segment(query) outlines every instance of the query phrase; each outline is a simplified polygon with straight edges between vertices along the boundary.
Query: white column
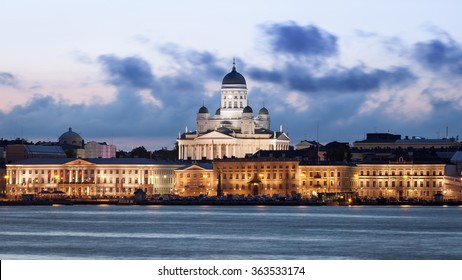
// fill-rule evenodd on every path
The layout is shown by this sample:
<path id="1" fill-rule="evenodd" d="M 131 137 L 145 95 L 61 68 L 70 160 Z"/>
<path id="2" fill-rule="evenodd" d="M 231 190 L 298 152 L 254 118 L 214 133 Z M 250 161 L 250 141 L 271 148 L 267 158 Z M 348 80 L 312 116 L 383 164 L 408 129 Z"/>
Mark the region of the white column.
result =
<path id="1" fill-rule="evenodd" d="M 229 144 L 225 144 L 225 153 L 226 157 L 230 157 L 229 155 L 229 151 L 228 147 L 229 149 Z"/>
<path id="2" fill-rule="evenodd" d="M 213 161 L 214 157 L 214 146 L 212 143 L 211 148 L 211 158 Z"/>

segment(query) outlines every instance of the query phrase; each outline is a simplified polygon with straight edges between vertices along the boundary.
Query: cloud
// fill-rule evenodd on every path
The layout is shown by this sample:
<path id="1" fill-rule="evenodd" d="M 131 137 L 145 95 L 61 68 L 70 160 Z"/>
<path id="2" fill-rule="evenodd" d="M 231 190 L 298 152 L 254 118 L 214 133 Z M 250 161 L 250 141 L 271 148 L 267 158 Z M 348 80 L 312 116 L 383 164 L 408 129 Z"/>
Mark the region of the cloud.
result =
<path id="1" fill-rule="evenodd" d="M 301 26 L 294 22 L 288 22 L 284 23 L 277 23 L 263 26 L 263 30 L 270 40 L 270 46 L 274 52 L 288 55 L 306 57 L 328 57 L 337 54 L 338 50 L 337 43 L 338 38 L 334 35 L 314 25 Z"/>
<path id="2" fill-rule="evenodd" d="M 238 70 L 247 80 L 249 88 L 249 103 L 256 113 L 263 105 L 270 111 L 273 130 L 277 130 L 281 123 L 295 144 L 301 139 L 315 139 L 318 125 L 321 142 L 361 140 L 365 132 L 378 131 L 388 131 L 410 135 L 423 135 L 422 131 L 450 125 L 454 130 L 462 128 L 456 121 L 462 117 L 462 98 L 459 93 L 462 86 L 456 79 L 450 83 L 442 78 L 448 73 L 457 74 L 461 50 L 459 43 L 449 40 L 435 40 L 418 43 L 414 45 L 394 44 L 398 52 L 387 52 L 386 66 L 377 67 L 373 64 L 352 62 L 347 66 L 342 65 L 337 55 L 344 52 L 337 44 L 339 38 L 313 25 L 303 26 L 291 22 L 268 25 L 264 27 L 272 53 L 258 58 L 262 61 L 246 65 L 247 58 L 237 61 Z M 223 57 L 213 52 L 193 49 L 169 43 L 156 48 L 156 57 L 168 61 L 168 68 L 157 65 L 147 57 L 110 54 L 101 54 L 92 65 L 100 67 L 106 86 L 112 92 L 113 98 L 104 102 L 93 101 L 74 105 L 50 92 L 44 92 L 46 87 L 37 88 L 29 93 L 41 91 L 26 103 L 15 106 L 8 113 L 0 111 L 0 131 L 7 133 L 1 137 L 17 136 L 22 126 L 25 137 L 45 140 L 49 137 L 53 141 L 70 126 L 82 134 L 85 140 L 119 138 L 139 138 L 149 142 L 138 143 L 147 147 L 172 145 L 179 131 L 183 131 L 185 126 L 194 129 L 196 125 L 196 115 L 203 102 L 212 114 L 220 104 L 220 84 L 223 78 L 231 69 L 232 57 Z M 11 86 L 18 83 L 14 75 L 0 72 L 0 85 Z M 387 43 L 380 34 L 362 34 L 370 40 L 379 40 L 379 45 L 387 47 Z M 414 72 L 416 61 L 431 71 L 422 76 L 422 71 Z M 91 62 L 87 57 L 76 52 L 74 57 L 85 62 Z M 412 50 L 413 57 L 393 57 Z M 155 144 L 158 139 L 168 139 L 168 143 Z M 278 59 L 271 63 L 273 56 Z"/>
<path id="3" fill-rule="evenodd" d="M 120 58 L 114 55 L 102 55 L 98 57 L 98 62 L 100 62 L 109 78 L 108 83 L 109 83 L 115 86 L 124 86 L 137 89 L 145 89 L 153 87 L 154 77 L 152 73 L 150 64 L 140 57 L 133 56 L 122 58 Z"/>
<path id="4" fill-rule="evenodd" d="M 368 92 L 377 90 L 381 88 L 389 88 L 406 86 L 414 81 L 416 78 L 412 72 L 406 67 L 394 67 L 388 70 L 378 69 L 370 69 L 364 66 L 358 66 L 351 68 L 333 68 L 320 75 L 313 74 L 311 69 L 302 64 L 298 65 L 292 64 L 286 64 L 286 66 L 276 70 L 268 70 L 256 68 L 252 68 L 249 73 L 252 78 L 258 81 L 268 82 L 276 84 L 282 83 L 291 90 L 296 90 L 304 93 L 310 95 L 323 92 L 337 93 Z"/>
<path id="5" fill-rule="evenodd" d="M 430 40 L 430 41 L 415 43 L 413 50 L 413 57 L 424 67 L 429 71 L 445 73 L 458 76 L 462 75 L 462 46 L 457 42 L 449 38 L 444 41 L 439 39 Z"/>
<path id="6" fill-rule="evenodd" d="M 4 72 L 0 72 L 0 86 L 16 87 L 18 85 L 18 81 L 14 75 L 10 73 Z"/>

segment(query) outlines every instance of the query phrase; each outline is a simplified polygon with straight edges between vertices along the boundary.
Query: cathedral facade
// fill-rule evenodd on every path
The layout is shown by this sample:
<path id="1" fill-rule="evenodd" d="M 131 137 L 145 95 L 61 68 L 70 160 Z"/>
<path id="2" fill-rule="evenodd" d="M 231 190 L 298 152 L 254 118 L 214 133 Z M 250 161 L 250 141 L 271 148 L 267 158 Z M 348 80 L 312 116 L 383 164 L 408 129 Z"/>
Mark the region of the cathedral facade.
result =
<path id="1" fill-rule="evenodd" d="M 290 141 L 288 134 L 282 131 L 282 125 L 278 131 L 270 131 L 270 117 L 268 109 L 263 106 L 255 116 L 253 110 L 249 105 L 247 96 L 248 92 L 246 81 L 242 74 L 236 71 L 235 63 L 233 63 L 232 71 L 224 76 L 221 88 L 221 98 L 220 105 L 213 116 L 204 105 L 198 110 L 196 122 L 197 126 L 197 130 L 192 132 L 186 131 L 177 138 L 180 160 L 209 160 L 225 158 L 243 158 L 247 155 L 253 154 L 259 150 L 288 150 Z"/>

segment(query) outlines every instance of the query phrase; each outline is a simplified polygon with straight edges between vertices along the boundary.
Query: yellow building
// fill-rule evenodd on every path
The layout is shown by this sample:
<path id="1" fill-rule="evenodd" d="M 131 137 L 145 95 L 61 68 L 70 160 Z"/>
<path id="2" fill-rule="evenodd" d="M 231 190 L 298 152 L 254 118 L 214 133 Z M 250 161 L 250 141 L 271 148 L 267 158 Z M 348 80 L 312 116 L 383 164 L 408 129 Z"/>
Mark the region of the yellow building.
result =
<path id="1" fill-rule="evenodd" d="M 196 196 L 200 195 L 215 196 L 216 194 L 216 186 L 212 164 L 199 164 L 195 163 L 193 164 L 189 164 L 179 169 L 175 170 L 176 182 L 175 194 L 182 196 Z"/>
<path id="2" fill-rule="evenodd" d="M 213 166 L 214 170 L 221 179 L 221 189 L 224 195 L 266 195 L 271 196 L 275 194 L 286 196 L 295 194 L 299 192 L 299 160 L 295 159 L 253 158 L 247 158 L 245 159 L 218 159 L 214 161 Z"/>
<path id="3" fill-rule="evenodd" d="M 317 164 L 305 165 L 301 164 L 299 168 L 300 175 L 299 192 L 305 197 L 316 196 L 322 194 L 335 194 L 352 192 L 357 184 L 354 175 L 356 170 L 356 166 L 343 164 Z"/>
<path id="4" fill-rule="evenodd" d="M 443 193 L 446 189 L 445 182 L 445 164 L 441 163 L 415 163 L 411 161 L 406 161 L 401 158 L 397 161 L 390 161 L 386 163 L 369 164 L 365 163 L 357 164 L 355 177 L 358 182 L 356 190 L 359 196 L 394 198 L 398 199 L 407 198 L 433 200 L 435 194 L 439 192 Z"/>

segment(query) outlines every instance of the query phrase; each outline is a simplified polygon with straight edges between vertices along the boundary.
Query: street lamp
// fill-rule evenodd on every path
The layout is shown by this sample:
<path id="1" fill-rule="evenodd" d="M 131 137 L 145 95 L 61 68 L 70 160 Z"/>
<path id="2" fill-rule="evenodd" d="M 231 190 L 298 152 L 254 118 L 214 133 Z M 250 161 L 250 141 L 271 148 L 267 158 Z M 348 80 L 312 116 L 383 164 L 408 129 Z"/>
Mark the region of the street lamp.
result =
<path id="1" fill-rule="evenodd" d="M 9 180 L 9 176 L 7 175 L 4 176 L 5 182 L 5 188 L 6 189 L 2 190 L 2 195 L 3 197 L 6 193 L 6 190 L 7 186 L 9 183 L 8 178 Z"/>

